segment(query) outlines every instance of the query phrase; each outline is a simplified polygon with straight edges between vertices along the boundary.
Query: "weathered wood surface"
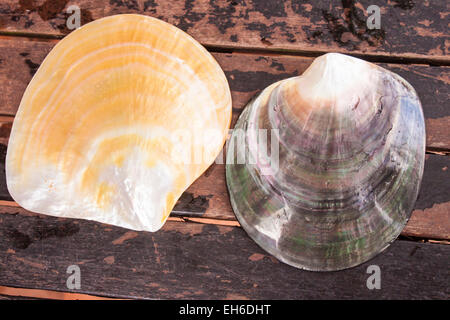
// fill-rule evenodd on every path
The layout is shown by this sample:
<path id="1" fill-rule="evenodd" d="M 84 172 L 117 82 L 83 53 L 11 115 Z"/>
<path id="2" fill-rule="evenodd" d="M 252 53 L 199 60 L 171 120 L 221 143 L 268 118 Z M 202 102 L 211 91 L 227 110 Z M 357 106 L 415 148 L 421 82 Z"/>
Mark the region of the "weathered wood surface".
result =
<path id="1" fill-rule="evenodd" d="M 227 77 L 232 91 L 233 105 L 233 120 L 234 122 L 248 100 L 256 93 L 275 81 L 301 74 L 312 62 L 313 58 L 295 56 L 242 54 L 212 53 L 224 70 Z M 416 89 L 422 102 L 426 120 L 427 140 L 427 147 L 432 148 L 445 149 L 450 150 L 450 108 L 449 103 L 450 67 L 432 67 L 420 65 L 382 64 L 381 65 L 399 74 L 412 84 Z M 2 86 L 2 92 L 0 96 L 0 115 L 14 115 L 20 103 L 22 95 L 32 76 L 37 70 L 40 64 L 51 49 L 57 42 L 56 40 L 44 41 L 35 41 L 31 39 L 0 37 L 0 82 Z"/>
<path id="2" fill-rule="evenodd" d="M 127 1 L 119 0 L 3 0 L 0 4 L 0 32 L 7 33 L 21 32 L 52 35 L 63 35 L 69 33 L 66 23 L 69 14 L 65 10 L 74 3 L 81 8 L 81 23 L 83 24 L 102 17 L 122 13 L 139 13 L 159 18 L 172 24 L 186 31 L 203 44 L 216 47 L 265 49 L 304 52 L 317 52 L 334 51 L 370 55 L 392 59 L 394 57 L 424 59 L 438 63 L 449 63 L 448 50 L 449 45 L 448 22 L 449 9 L 446 1 L 436 0 L 417 1 L 403 0 L 367 0 L 359 1 L 353 0 L 331 1 L 323 0 L 287 1 L 237 0 L 220 1 L 198 0 L 131 0 Z M 371 5 L 378 5 L 381 10 L 381 29 L 369 30 L 367 26 L 367 8 Z"/>
<path id="3" fill-rule="evenodd" d="M 426 155 L 425 167 L 420 192 L 410 219 L 407 224 L 402 233 L 404 235 L 426 238 L 445 239 L 450 239 L 450 156 Z"/>
<path id="4" fill-rule="evenodd" d="M 302 271 L 279 262 L 259 248 L 245 233 L 241 228 L 188 223 L 168 222 L 158 233 L 135 232 L 94 222 L 13 213 L 0 214 L 0 282 L 4 286 L 14 286 L 61 291 L 66 291 L 67 267 L 74 264 L 79 266 L 81 271 L 81 289 L 76 291 L 82 293 L 129 298 L 146 298 L 229 299 L 242 298 L 265 299 L 321 299 L 325 298 L 404 299 L 448 299 L 450 291 L 448 285 L 449 272 L 448 261 L 450 246 L 398 240 L 383 253 L 361 266 L 340 272 L 322 273 Z M 367 290 L 367 267 L 374 264 L 381 268 L 381 290 Z"/>
<path id="5" fill-rule="evenodd" d="M 377 62 L 397 62 L 381 65 L 401 75 L 416 88 L 423 104 L 427 130 L 427 150 L 450 152 L 449 67 L 448 51 L 450 40 L 448 29 L 449 6 L 445 1 L 433 0 L 418 1 L 400 0 L 285 1 L 239 0 L 228 1 L 182 0 L 167 1 L 159 0 L 2 0 L 0 4 L 0 168 L 0 200 L 11 200 L 7 190 L 4 169 L 5 153 L 13 119 L 26 86 L 46 55 L 62 36 L 68 33 L 65 9 L 74 3 L 81 8 L 82 24 L 102 17 L 120 13 L 140 13 L 156 17 L 180 27 L 210 49 L 226 73 L 232 91 L 233 103 L 233 124 L 249 98 L 272 82 L 302 73 L 316 56 L 324 52 L 334 51 L 353 54 Z M 79 265 L 82 273 L 82 288 L 77 292 L 98 296 L 142 298 L 233 299 L 247 298 L 260 299 L 356 298 L 371 299 L 450 299 L 448 286 L 449 270 L 448 259 L 450 246 L 446 245 L 397 240 L 385 252 L 363 265 L 337 273 L 316 273 L 301 271 L 279 262 L 257 246 L 241 228 L 211 224 L 169 221 L 158 233 L 137 232 L 89 221 L 56 218 L 32 213 L 20 207 L 0 205 L 0 284 L 4 286 L 54 290 L 55 298 L 66 295 L 67 267 L 73 264 Z M 411 218 L 402 236 L 450 240 L 450 156 L 427 155 L 422 187 Z M 216 163 L 185 192 L 172 213 L 172 217 L 211 218 L 223 223 L 236 223 L 229 201 L 225 183 L 224 166 Z M 381 290 L 367 290 L 367 265 L 378 264 L 382 271 Z M 373 4 L 381 6 L 381 30 L 366 30 L 367 7 Z M 17 298 L 9 291 L 0 291 L 0 300 Z M 418 63 L 422 65 L 403 64 L 399 62 Z"/>

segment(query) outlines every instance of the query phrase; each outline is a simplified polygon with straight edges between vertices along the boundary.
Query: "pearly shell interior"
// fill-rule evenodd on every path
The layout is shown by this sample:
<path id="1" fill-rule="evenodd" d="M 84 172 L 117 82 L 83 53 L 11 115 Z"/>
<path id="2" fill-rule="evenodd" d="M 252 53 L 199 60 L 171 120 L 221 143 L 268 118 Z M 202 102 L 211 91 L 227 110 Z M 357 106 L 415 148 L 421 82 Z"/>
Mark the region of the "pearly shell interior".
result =
<path id="1" fill-rule="evenodd" d="M 186 188 L 207 169 L 222 149 L 231 119 L 231 96 L 225 75 L 216 61 L 199 43 L 178 28 L 155 18 L 132 14 L 106 17 L 90 23 L 71 33 L 56 45 L 46 58 L 26 89 L 14 122 L 7 152 L 6 163 L 7 186 L 12 197 L 23 207 L 32 211 L 56 216 L 88 219 L 137 230 L 157 231 L 163 225 L 177 200 Z"/>
<path id="2" fill-rule="evenodd" d="M 244 229 L 260 246 L 283 262 L 302 269 L 321 271 L 340 270 L 361 264 L 386 248 L 400 233 L 408 220 L 417 196 L 423 172 L 425 151 L 425 125 L 420 101 L 413 87 L 399 76 L 373 64 L 346 55 L 331 53 L 317 58 L 302 76 L 287 79 L 269 86 L 249 103 L 239 118 L 228 146 L 226 175 L 232 206 L 237 217 Z M 268 130 L 267 146 L 258 141 L 261 130 Z"/>

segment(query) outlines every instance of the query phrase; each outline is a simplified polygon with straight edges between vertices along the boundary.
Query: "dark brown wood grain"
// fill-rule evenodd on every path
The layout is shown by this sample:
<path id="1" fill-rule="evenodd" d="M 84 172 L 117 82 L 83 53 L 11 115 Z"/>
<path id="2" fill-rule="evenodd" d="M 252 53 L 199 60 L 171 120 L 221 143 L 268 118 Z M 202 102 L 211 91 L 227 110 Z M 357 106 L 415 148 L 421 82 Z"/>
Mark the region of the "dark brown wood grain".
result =
<path id="1" fill-rule="evenodd" d="M 402 232 L 403 235 L 425 238 L 450 239 L 450 188 L 449 184 L 450 178 L 450 156 L 426 155 L 425 168 L 420 192 L 411 217 L 407 225 Z"/>
<path id="2" fill-rule="evenodd" d="M 351 269 L 338 272 L 322 273 L 301 271 L 280 262 L 267 254 L 250 239 L 241 228 L 189 223 L 169 222 L 157 233 L 135 232 L 94 222 L 55 218 L 46 216 L 6 213 L 0 216 L 0 283 L 5 286 L 16 286 L 50 290 L 66 291 L 67 269 L 69 265 L 79 265 L 81 272 L 81 289 L 76 292 L 98 295 L 130 298 L 195 299 L 319 299 L 331 298 L 340 299 L 356 298 L 373 299 L 448 299 L 449 293 L 447 282 L 449 276 L 448 261 L 450 246 L 397 240 L 384 252 L 365 264 Z M 381 268 L 381 290 L 367 290 L 367 267 L 374 264 Z"/>
<path id="3" fill-rule="evenodd" d="M 220 1 L 198 0 L 175 0 L 171 1 L 157 0 L 146 1 L 130 0 L 79 0 L 75 1 L 63 0 L 5 0 L 0 3 L 0 29 L 4 34 L 31 33 L 39 35 L 61 36 L 71 32 L 65 24 L 69 15 L 65 10 L 73 3 L 81 8 L 81 24 L 106 16 L 124 13 L 139 13 L 159 18 L 172 24 L 186 31 L 203 44 L 216 47 L 279 50 L 295 52 L 317 52 L 334 51 L 361 54 L 390 59 L 395 58 L 425 59 L 439 63 L 448 63 L 448 43 L 449 37 L 446 19 L 450 11 L 445 1 L 438 0 L 416 1 L 394 0 L 387 1 L 377 0 L 346 0 L 329 2 L 325 0 L 289 1 L 235 0 Z M 367 26 L 367 8 L 371 5 L 378 5 L 381 10 L 381 29 L 369 30 Z"/>

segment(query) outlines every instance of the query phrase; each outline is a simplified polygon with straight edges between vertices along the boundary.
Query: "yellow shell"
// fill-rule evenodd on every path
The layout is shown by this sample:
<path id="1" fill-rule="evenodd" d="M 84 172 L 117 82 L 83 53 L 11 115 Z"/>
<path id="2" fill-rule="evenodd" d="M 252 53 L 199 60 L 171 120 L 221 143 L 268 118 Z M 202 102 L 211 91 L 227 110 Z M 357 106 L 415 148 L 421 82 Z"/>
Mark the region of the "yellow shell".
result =
<path id="1" fill-rule="evenodd" d="M 13 125 L 6 160 L 6 172 L 8 189 L 15 201 L 28 210 L 56 216 L 88 219 L 138 230 L 155 231 L 162 227 L 178 198 L 191 183 L 201 175 L 219 154 L 225 141 L 231 118 L 231 96 L 226 78 L 218 63 L 203 47 L 187 34 L 173 26 L 157 19 L 139 15 L 127 14 L 107 17 L 90 23 L 71 33 L 56 45 L 46 58 L 26 89 Z"/>

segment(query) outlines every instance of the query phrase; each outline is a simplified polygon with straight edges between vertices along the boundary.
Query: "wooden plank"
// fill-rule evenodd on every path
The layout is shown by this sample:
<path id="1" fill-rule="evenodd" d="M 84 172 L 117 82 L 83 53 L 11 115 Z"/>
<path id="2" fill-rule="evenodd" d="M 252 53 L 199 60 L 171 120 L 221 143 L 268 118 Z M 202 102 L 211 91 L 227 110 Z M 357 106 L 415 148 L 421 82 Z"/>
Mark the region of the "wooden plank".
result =
<path id="1" fill-rule="evenodd" d="M 85 294 L 126 298 L 199 299 L 319 299 L 331 298 L 342 299 L 354 298 L 375 299 L 448 299 L 450 294 L 447 282 L 449 276 L 448 261 L 450 246 L 397 240 L 382 254 L 360 266 L 339 272 L 319 273 L 302 271 L 281 263 L 267 254 L 250 239 L 241 228 L 187 223 L 169 222 L 158 233 L 134 232 L 93 222 L 54 218 L 40 215 L 0 214 L 0 284 L 4 286 L 25 287 L 44 290 L 69 291 L 66 286 L 68 265 L 79 265 L 81 273 L 81 289 L 71 291 Z M 381 290 L 368 290 L 366 286 L 368 265 L 378 265 L 381 270 Z"/>
<path id="2" fill-rule="evenodd" d="M 273 82 L 289 77 L 301 74 L 312 62 L 313 58 L 292 56 L 270 55 L 212 53 L 224 70 L 227 77 L 232 91 L 233 107 L 233 124 L 248 100 L 255 94 Z M 416 89 L 422 102 L 426 120 L 427 140 L 427 148 L 450 149 L 450 109 L 448 105 L 449 96 L 448 87 L 450 83 L 450 67 L 434 67 L 414 65 L 386 64 L 381 65 L 399 74 L 409 81 Z M 32 76 L 50 50 L 57 42 L 56 40 L 46 41 L 31 41 L 27 39 L 4 37 L 0 37 L 0 82 L 2 86 L 2 95 L 0 95 L 0 115 L 15 115 L 24 91 Z"/>
<path id="3" fill-rule="evenodd" d="M 392 64 L 382 64 L 380 65 L 398 74 L 407 80 L 416 90 L 420 98 L 423 108 L 426 124 L 426 130 L 427 138 L 426 143 L 429 148 L 444 149 L 449 150 L 450 142 L 450 106 L 448 102 L 450 101 L 450 93 L 449 89 L 450 83 L 450 67 L 433 67 Z"/>
<path id="4" fill-rule="evenodd" d="M 421 187 L 415 207 L 411 217 L 402 233 L 403 235 L 427 238 L 446 239 L 450 239 L 450 189 L 449 185 L 450 177 L 450 156 L 426 155 L 425 168 Z"/>
<path id="5" fill-rule="evenodd" d="M 159 18 L 181 28 L 205 45 L 229 48 L 245 48 L 302 52 L 319 52 L 334 51 L 388 58 L 426 59 L 438 63 L 448 63 L 449 33 L 446 19 L 450 11 L 445 1 L 437 0 L 415 1 L 392 0 L 388 1 L 376 0 L 346 0 L 329 2 L 325 0 L 287 1 L 264 1 L 246 0 L 224 1 L 219 2 L 204 0 L 153 0 L 149 1 L 137 0 L 124 1 L 120 0 L 47 0 L 43 1 L 27 0 L 4 0 L 0 5 L 0 29 L 4 34 L 21 32 L 59 36 L 69 33 L 66 22 L 69 15 L 65 10 L 74 3 L 81 8 L 81 23 L 83 24 L 102 17 L 122 13 L 139 13 Z M 367 29 L 367 8 L 371 5 L 378 5 L 381 10 L 381 28 L 372 30 Z"/>

